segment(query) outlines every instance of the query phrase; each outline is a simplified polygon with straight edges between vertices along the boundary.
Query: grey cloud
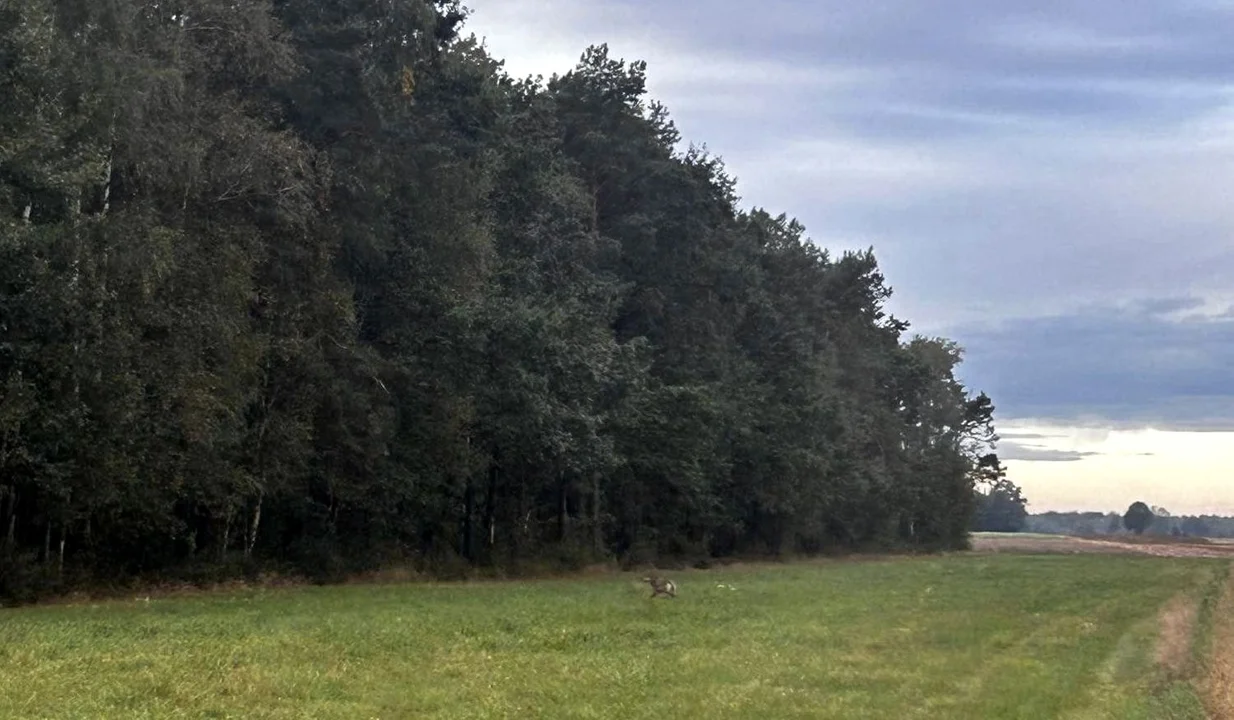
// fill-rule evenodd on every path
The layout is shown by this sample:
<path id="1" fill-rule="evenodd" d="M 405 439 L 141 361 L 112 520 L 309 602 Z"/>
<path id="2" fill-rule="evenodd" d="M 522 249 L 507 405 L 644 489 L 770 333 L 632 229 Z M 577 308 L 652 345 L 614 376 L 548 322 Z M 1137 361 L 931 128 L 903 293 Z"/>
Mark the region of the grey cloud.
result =
<path id="1" fill-rule="evenodd" d="M 1137 300 L 1133 305 L 1133 312 L 1153 317 L 1166 316 L 1170 314 L 1188 310 L 1196 310 L 1202 307 L 1204 303 L 1201 299 L 1193 297 L 1175 297 L 1171 298 L 1154 298 Z"/>
<path id="2" fill-rule="evenodd" d="M 1234 27 L 1229 14 L 1197 5 L 1100 1 L 1091 4 L 1008 2 L 909 3 L 824 3 L 820 11 L 803 2 L 783 2 L 767 18 L 792 18 L 747 34 L 761 19 L 718 11 L 697 32 L 737 54 L 780 57 L 793 68 L 858 68 L 868 73 L 867 81 L 836 87 L 778 87 L 757 104 L 747 95 L 738 104 L 765 108 L 766 117 L 728 126 L 714 108 L 684 115 L 684 126 L 716 138 L 710 145 L 728 160 L 748 201 L 798 216 L 821 244 L 841 248 L 874 245 L 896 291 L 892 310 L 928 327 L 979 317 L 1066 311 L 1084 303 L 1122 301 L 1141 295 L 1220 292 L 1234 273 L 1234 210 L 1223 190 L 1234 181 L 1234 135 L 1229 89 L 1234 83 L 1234 46 L 1224 39 Z M 1094 42 L 1092 53 L 1029 46 L 1033 24 Z M 789 26 L 808 40 L 802 48 L 776 40 Z M 811 151 L 807 139 L 822 139 L 821 148 L 848 147 L 849 155 Z M 1009 27 L 1027 34 L 1021 46 L 1007 41 Z M 886 175 L 870 171 L 871 163 L 887 168 Z M 1152 38 L 1119 46 L 1119 39 Z"/>
<path id="3" fill-rule="evenodd" d="M 1029 419 L 1101 427 L 1152 427 L 1195 430 L 1234 430 L 1234 319 L 1216 317 L 1173 319 L 1166 314 L 1195 307 L 1188 298 L 1168 298 L 1124 307 L 1095 307 L 1069 314 L 953 328 L 952 334 L 967 350 L 961 373 L 969 386 L 989 391 L 1004 419 Z"/>
<path id="4" fill-rule="evenodd" d="M 1187 169 L 1147 159 L 1142 163 L 1032 159 L 1034 149 L 1042 156 L 1053 150 L 1022 145 L 1022 152 L 1004 156 L 1001 177 L 994 156 L 974 163 L 975 185 L 949 180 L 934 187 L 915 188 L 912 176 L 874 185 L 874 191 L 853 196 L 863 179 L 823 169 L 792 184 L 793 175 L 751 162 L 760 195 L 780 198 L 776 210 L 806 209 L 796 213 L 816 236 L 851 238 L 854 245 L 873 244 L 895 293 L 892 310 L 928 328 L 983 317 L 1061 313 L 1095 302 L 1121 302 L 1148 295 L 1227 293 L 1234 270 L 1234 207 L 1213 192 L 1234 182 L 1234 154 L 1218 154 Z M 1157 169 L 1157 182 L 1137 176 Z M 962 156 L 933 152 L 952 163 Z"/>
<path id="5" fill-rule="evenodd" d="M 1096 428 L 1157 426 L 1202 430 L 1234 428 L 1234 310 L 1213 310 L 1215 300 L 1229 300 L 1234 267 L 1234 209 L 1227 192 L 1234 181 L 1234 7 L 1216 0 L 1134 3 L 1123 0 L 939 0 L 925 4 L 916 0 L 769 0 L 756 6 L 729 0 L 653 3 L 648 0 L 472 0 L 478 14 L 469 22 L 484 35 L 484 16 L 495 18 L 491 30 L 534 55 L 546 44 L 611 42 L 615 53 L 634 59 L 647 51 L 652 92 L 667 104 L 688 140 L 705 143 L 728 163 L 745 203 L 797 216 L 816 240 L 834 250 L 873 245 L 895 294 L 889 308 L 920 331 L 953 336 L 968 348 L 962 372 L 970 385 L 991 392 L 1001 418 L 1064 420 L 1074 426 Z"/>
<path id="6" fill-rule="evenodd" d="M 1234 52 L 1225 41 L 1231 24 L 1229 13 L 1214 9 L 1165 2 L 1130 4 L 1122 0 L 1093 0 L 1080 4 L 1068 1 L 1007 0 L 979 3 L 957 0 L 921 3 L 916 0 L 855 3 L 844 0 L 784 0 L 760 3 L 758 8 L 731 0 L 718 2 L 698 0 L 656 5 L 647 0 L 628 0 L 612 4 L 629 10 L 631 19 L 641 16 L 644 29 L 670 28 L 675 38 L 686 43 L 702 39 L 751 56 L 773 51 L 802 63 L 837 61 L 889 68 L 922 76 L 948 74 L 990 78 L 1072 76 L 1079 72 L 1110 77 L 1194 77 L 1198 74 L 1225 75 L 1222 65 Z"/>
<path id="7" fill-rule="evenodd" d="M 1011 443 L 1000 443 L 998 449 L 999 458 L 1003 461 L 1011 460 L 1018 461 L 1041 462 L 1072 462 L 1079 461 L 1092 456 L 1100 455 L 1101 453 L 1049 449 Z"/>

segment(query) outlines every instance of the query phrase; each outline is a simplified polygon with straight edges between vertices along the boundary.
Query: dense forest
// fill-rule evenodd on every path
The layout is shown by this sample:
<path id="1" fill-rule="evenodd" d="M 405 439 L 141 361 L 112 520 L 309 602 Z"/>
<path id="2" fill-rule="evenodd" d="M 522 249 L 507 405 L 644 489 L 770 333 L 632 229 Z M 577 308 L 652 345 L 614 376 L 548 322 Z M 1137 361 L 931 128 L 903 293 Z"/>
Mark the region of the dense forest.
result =
<path id="1" fill-rule="evenodd" d="M 439 573 L 612 559 L 627 563 L 887 547 L 944 548 L 966 544 L 979 486 L 1002 477 L 993 449 L 992 402 L 956 380 L 962 350 L 946 339 L 915 336 L 884 308 L 890 291 L 871 251 L 834 256 L 812 244 L 796 220 L 740 206 L 733 181 L 717 157 L 683 142 L 665 108 L 645 95 L 645 64 L 612 58 L 605 46 L 588 48 L 575 68 L 547 80 L 511 78 L 463 26 L 468 11 L 451 0 L 6 0 L 0 20 L 0 594 L 16 595 L 126 577 L 210 578 L 272 566 L 326 579 L 396 561 Z"/>

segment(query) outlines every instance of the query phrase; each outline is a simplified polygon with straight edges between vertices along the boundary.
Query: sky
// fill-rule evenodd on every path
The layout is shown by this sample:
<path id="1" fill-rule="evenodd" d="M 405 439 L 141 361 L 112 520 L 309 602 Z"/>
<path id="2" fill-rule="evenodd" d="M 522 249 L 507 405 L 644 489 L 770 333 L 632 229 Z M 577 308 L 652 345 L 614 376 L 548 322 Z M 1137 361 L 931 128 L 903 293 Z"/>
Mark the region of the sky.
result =
<path id="1" fill-rule="evenodd" d="M 666 104 L 683 136 L 722 158 L 745 204 L 798 218 L 814 242 L 835 252 L 872 246 L 894 293 L 889 309 L 919 333 L 953 338 L 967 350 L 960 379 L 993 398 L 1008 477 L 1023 488 L 1032 510 L 1122 510 L 1139 499 L 1177 514 L 1234 511 L 1234 146 L 1234 0 L 932 0 L 765 0 L 756 4 L 731 0 L 463 0 L 474 11 L 466 24 L 517 77 L 567 72 L 589 44 L 607 43 L 613 56 L 647 61 L 649 96 Z"/>

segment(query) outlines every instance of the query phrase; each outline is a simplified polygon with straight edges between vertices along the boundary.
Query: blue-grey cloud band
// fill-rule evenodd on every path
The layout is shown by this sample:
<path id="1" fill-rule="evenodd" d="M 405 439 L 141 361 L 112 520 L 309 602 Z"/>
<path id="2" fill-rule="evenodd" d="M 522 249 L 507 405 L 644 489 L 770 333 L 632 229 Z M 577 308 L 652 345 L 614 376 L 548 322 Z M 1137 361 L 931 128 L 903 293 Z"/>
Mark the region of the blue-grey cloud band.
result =
<path id="1" fill-rule="evenodd" d="M 967 349 L 964 376 L 973 386 L 986 388 L 997 400 L 1002 417 L 1042 419 L 1061 423 L 1203 431 L 1234 431 L 1234 317 L 1227 313 L 1187 316 L 1194 303 L 1184 299 L 1167 299 L 1118 308 L 1093 308 L 1064 315 L 1003 321 L 994 324 L 956 328 L 954 334 Z"/>

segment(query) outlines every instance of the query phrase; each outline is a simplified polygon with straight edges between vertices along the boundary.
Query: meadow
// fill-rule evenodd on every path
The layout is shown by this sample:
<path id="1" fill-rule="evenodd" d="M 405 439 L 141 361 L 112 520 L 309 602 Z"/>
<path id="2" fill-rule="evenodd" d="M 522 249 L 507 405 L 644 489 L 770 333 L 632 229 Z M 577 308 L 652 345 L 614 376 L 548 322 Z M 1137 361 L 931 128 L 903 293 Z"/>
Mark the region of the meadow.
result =
<path id="1" fill-rule="evenodd" d="M 954 556 L 740 566 L 669 574 L 679 585 L 679 598 L 652 600 L 635 573 L 617 573 L 563 580 L 355 585 L 244 590 L 0 610 L 0 717 L 9 718 L 701 718 L 947 718 L 951 719 L 1138 718 L 1157 720 L 1204 718 L 1200 677 L 1214 648 L 1208 637 L 1230 563 L 1215 559 L 1085 555 L 958 554 Z"/>

